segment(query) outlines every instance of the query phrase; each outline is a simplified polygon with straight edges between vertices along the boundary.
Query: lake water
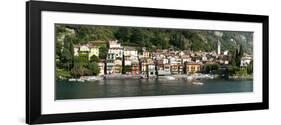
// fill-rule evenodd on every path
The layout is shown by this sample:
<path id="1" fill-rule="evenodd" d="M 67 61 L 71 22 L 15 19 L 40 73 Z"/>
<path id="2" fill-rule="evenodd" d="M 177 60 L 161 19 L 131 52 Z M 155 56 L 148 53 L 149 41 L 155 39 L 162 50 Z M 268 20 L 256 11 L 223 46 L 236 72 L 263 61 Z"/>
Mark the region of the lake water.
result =
<path id="1" fill-rule="evenodd" d="M 182 80 L 154 80 L 148 79 L 150 80 L 105 80 L 89 82 L 77 82 L 61 81 L 57 81 L 56 86 L 56 91 L 55 95 L 57 100 L 66 99 L 74 99 L 97 98 L 120 97 L 147 96 L 173 95 L 194 94 L 222 93 L 245 92 L 253 92 L 253 80 L 226 80 L 216 79 L 200 80 L 205 84 L 201 85 L 193 85 L 190 81 Z"/>

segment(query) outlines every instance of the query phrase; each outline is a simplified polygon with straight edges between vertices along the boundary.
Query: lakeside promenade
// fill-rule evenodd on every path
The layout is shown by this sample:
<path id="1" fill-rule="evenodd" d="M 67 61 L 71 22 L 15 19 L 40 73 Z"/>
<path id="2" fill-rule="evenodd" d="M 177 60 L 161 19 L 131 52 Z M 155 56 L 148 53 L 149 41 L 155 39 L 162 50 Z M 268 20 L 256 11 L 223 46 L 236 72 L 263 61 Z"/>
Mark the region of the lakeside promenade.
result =
<path id="1" fill-rule="evenodd" d="M 80 82 L 89 81 L 108 80 L 129 80 L 136 79 L 134 80 L 143 79 L 150 79 L 167 80 L 178 80 L 182 79 L 187 80 L 193 80 L 210 79 L 220 79 L 220 76 L 218 75 L 205 74 L 197 73 L 193 73 L 195 74 L 185 75 L 181 74 L 177 75 L 156 76 L 148 77 L 142 74 L 135 75 L 125 74 L 114 74 L 98 76 L 83 76 L 79 78 L 71 78 L 67 80 L 70 81 L 76 81 Z M 250 80 L 253 79 L 252 76 L 230 76 L 226 79 L 246 80 Z"/>

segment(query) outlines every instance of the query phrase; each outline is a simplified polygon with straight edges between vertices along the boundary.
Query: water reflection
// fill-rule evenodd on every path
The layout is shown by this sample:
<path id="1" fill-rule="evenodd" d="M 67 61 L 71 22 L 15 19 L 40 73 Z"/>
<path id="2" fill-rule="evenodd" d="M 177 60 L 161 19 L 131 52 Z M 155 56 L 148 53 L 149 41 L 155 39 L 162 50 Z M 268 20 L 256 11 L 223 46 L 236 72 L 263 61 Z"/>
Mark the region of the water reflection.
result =
<path id="1" fill-rule="evenodd" d="M 105 80 L 90 82 L 84 82 L 84 83 L 64 81 L 57 81 L 56 86 L 56 99 L 72 99 L 93 98 L 97 98 L 120 97 L 145 96 L 173 95 L 190 94 L 196 94 L 219 93 L 242 92 L 253 92 L 253 80 L 222 80 L 214 79 L 212 80 L 202 80 L 203 85 L 196 85 L 191 83 L 193 82 L 186 80 Z"/>

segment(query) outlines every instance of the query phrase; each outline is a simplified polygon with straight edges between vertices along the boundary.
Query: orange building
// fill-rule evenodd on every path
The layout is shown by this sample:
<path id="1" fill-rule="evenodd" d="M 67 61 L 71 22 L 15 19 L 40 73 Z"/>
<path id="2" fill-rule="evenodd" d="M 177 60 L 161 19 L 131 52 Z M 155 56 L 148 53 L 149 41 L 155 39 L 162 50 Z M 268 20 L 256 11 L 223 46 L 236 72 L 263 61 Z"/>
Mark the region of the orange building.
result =
<path id="1" fill-rule="evenodd" d="M 202 71 L 201 70 L 201 64 L 195 63 L 187 63 L 185 66 L 186 73 L 194 73 Z"/>

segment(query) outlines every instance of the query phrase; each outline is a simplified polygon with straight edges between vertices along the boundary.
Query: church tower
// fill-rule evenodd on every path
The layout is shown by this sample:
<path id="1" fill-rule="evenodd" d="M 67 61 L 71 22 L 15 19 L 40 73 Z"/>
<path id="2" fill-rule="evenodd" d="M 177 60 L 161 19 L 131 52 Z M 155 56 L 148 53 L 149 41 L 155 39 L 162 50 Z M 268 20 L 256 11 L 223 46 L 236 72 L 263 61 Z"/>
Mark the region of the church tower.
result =
<path id="1" fill-rule="evenodd" d="M 217 46 L 217 54 L 220 55 L 221 53 L 221 43 L 218 39 Z"/>

